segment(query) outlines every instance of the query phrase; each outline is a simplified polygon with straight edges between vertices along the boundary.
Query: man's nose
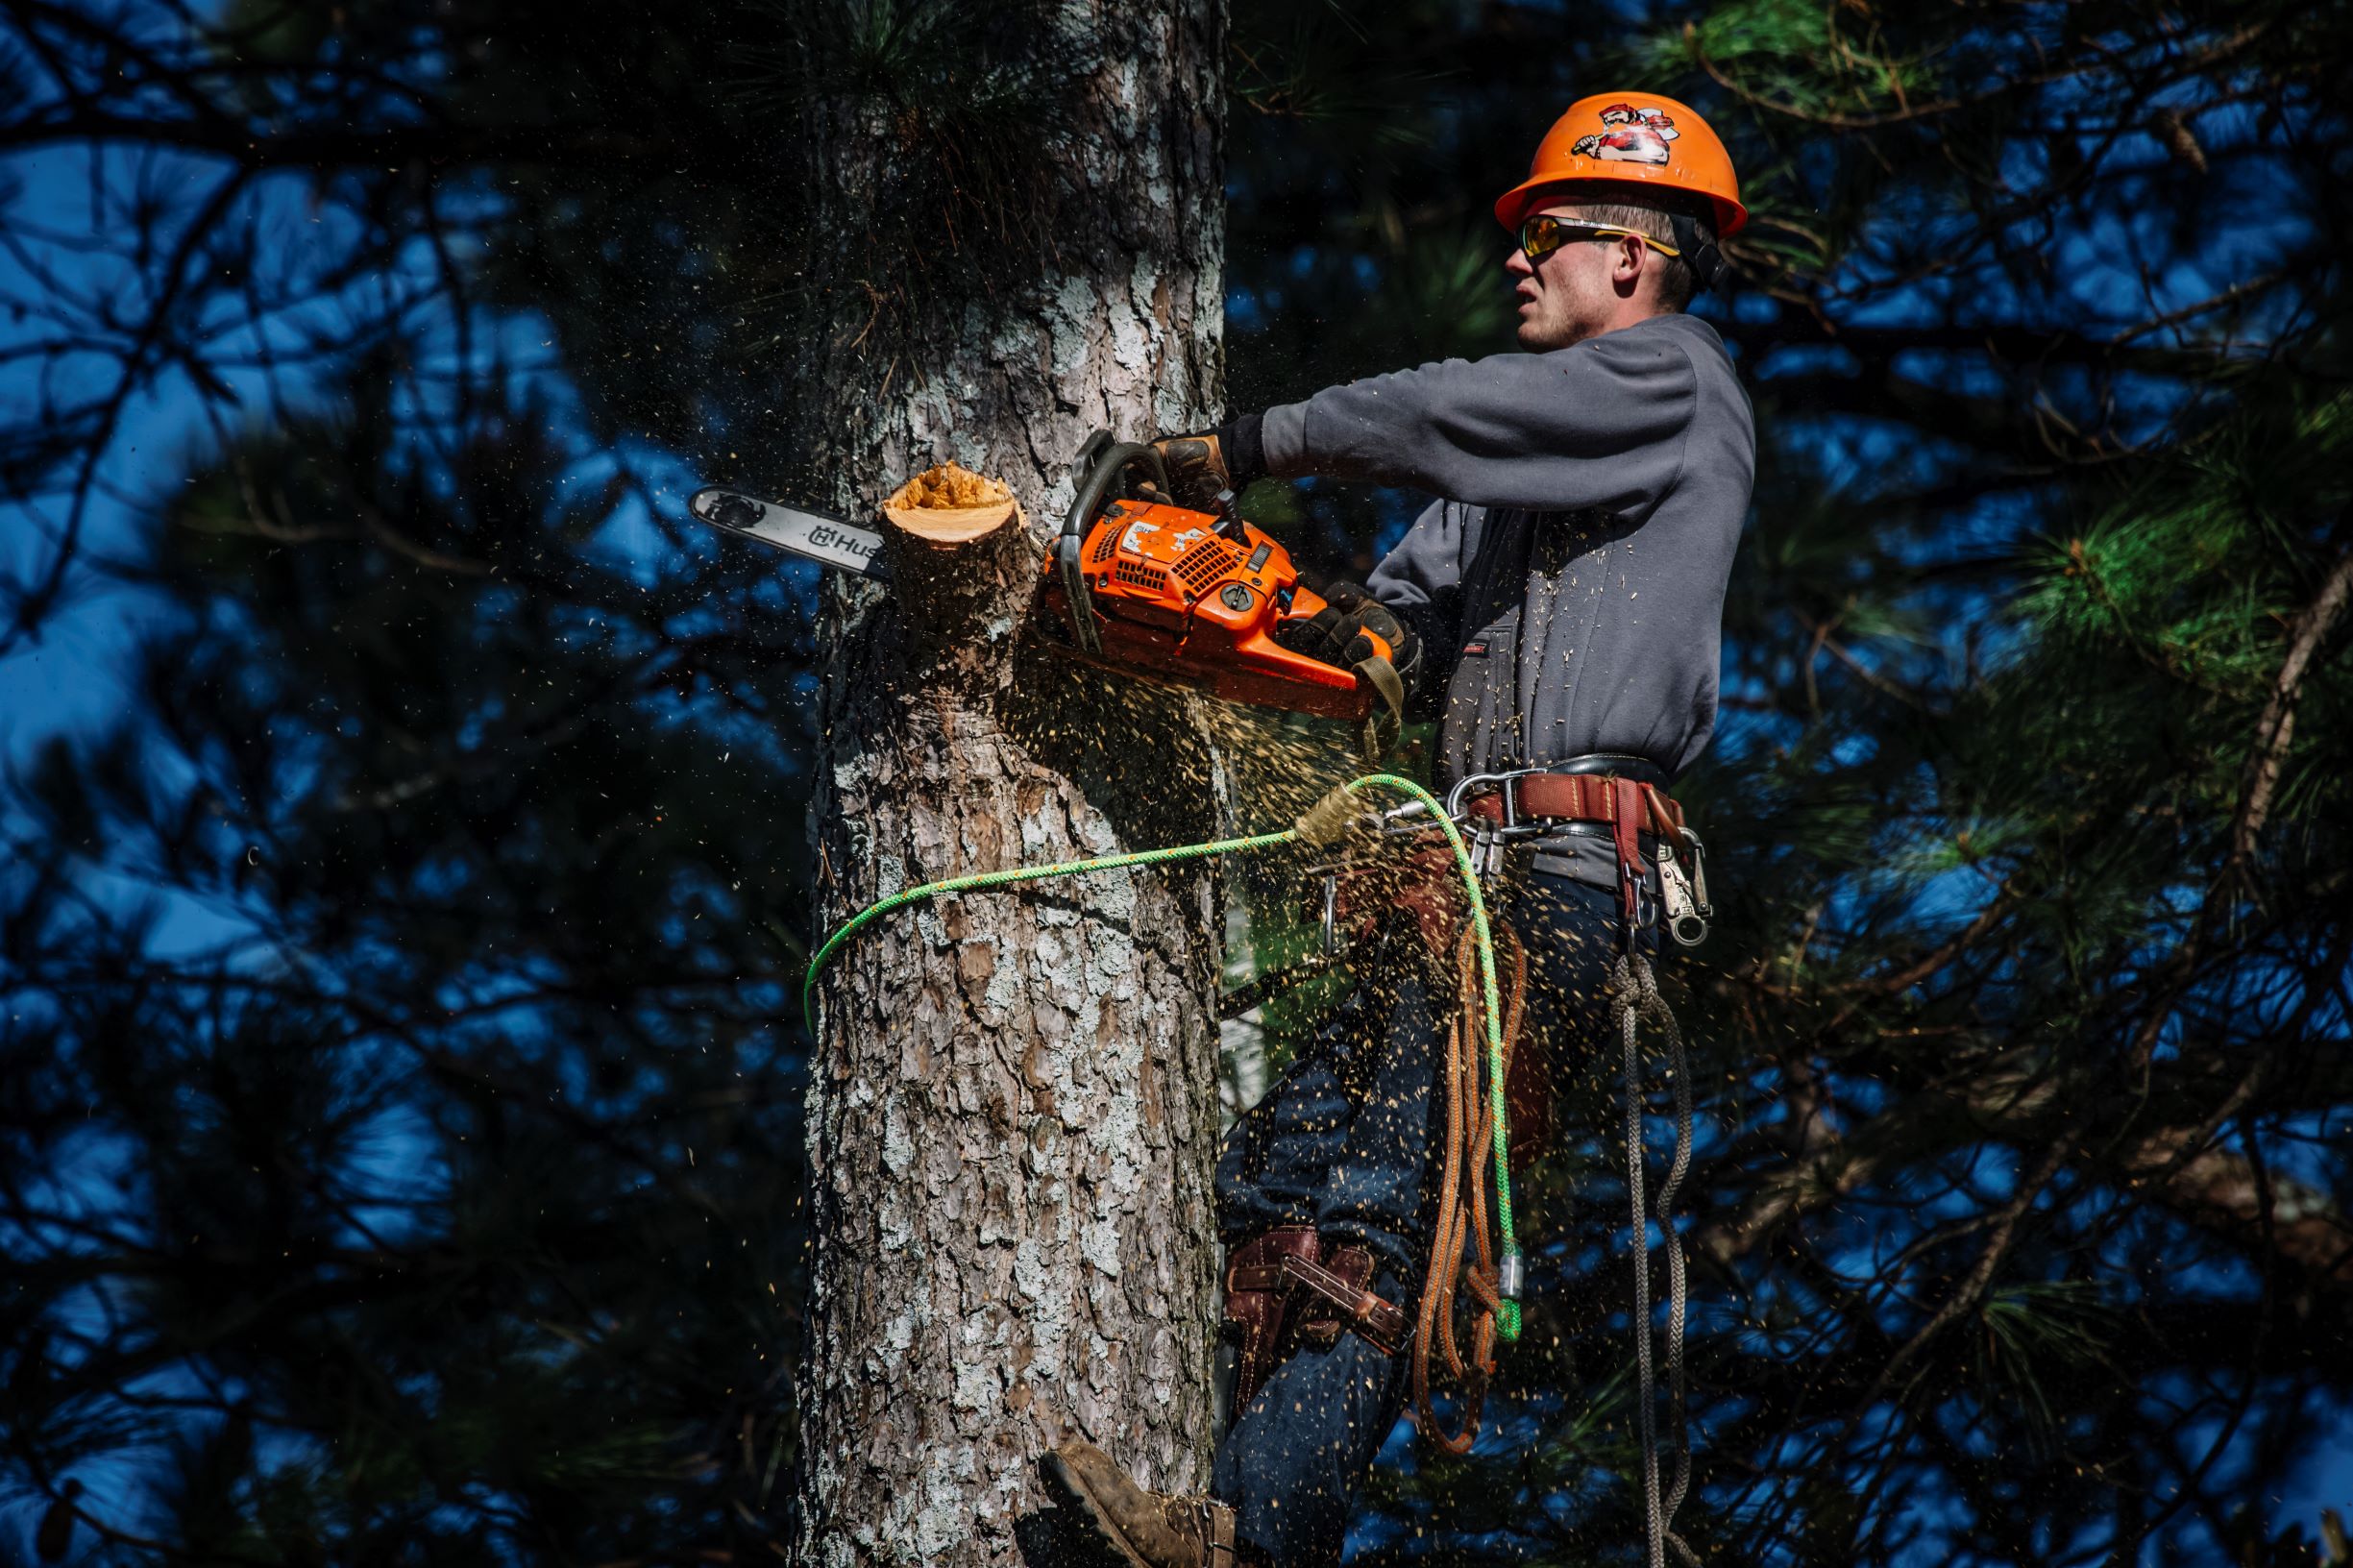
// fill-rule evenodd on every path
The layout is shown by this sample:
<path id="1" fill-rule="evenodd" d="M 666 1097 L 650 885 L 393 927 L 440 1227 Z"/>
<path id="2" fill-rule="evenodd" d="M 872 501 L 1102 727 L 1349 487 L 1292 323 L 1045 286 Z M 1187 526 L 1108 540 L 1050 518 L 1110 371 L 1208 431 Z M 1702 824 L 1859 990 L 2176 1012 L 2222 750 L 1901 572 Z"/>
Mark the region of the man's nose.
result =
<path id="1" fill-rule="evenodd" d="M 1505 264 L 1507 272 L 1518 276 L 1533 276 L 1535 269 L 1529 260 L 1523 249 L 1515 245 L 1507 255 Z"/>

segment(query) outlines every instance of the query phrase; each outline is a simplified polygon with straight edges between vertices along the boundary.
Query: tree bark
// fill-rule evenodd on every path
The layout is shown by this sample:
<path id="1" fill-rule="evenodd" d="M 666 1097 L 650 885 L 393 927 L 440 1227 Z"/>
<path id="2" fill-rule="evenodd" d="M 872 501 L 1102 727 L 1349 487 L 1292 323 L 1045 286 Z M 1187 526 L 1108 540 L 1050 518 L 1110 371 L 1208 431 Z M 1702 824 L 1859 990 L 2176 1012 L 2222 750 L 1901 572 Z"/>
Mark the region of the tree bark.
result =
<path id="1" fill-rule="evenodd" d="M 1215 954 L 1223 903 L 1213 872 L 1193 863 L 1164 872 L 1099 874 L 921 905 L 887 918 L 847 946 L 824 977 L 809 1099 L 813 1258 L 798 1395 L 797 1557 L 816 1564 L 1036 1562 L 1052 1532 L 1034 1461 L 1066 1436 L 1087 1435 L 1159 1487 L 1198 1488 L 1213 1437 L 1213 1230 L 1209 1185 L 1216 1135 Z M 866 255 L 859 209 L 893 174 L 889 117 L 852 102 L 813 108 L 806 146 L 832 181 L 810 277 L 836 313 L 804 362 L 833 409 L 809 453 L 857 516 L 913 473 L 948 458 L 1011 486 L 1032 525 L 946 551 L 890 529 L 894 587 L 846 590 L 836 605 L 814 816 L 821 928 L 903 887 L 949 876 L 1207 837 L 1218 825 L 1217 769 L 1192 702 L 1076 669 L 1037 643 L 1029 620 L 1042 535 L 1060 525 L 1076 450 L 1098 425 L 1127 439 L 1207 422 L 1221 404 L 1222 7 L 1212 0 L 1058 9 L 1040 46 L 1091 61 L 1063 86 L 1074 110 L 1067 133 L 1038 147 L 1040 186 L 1054 191 L 1054 244 L 976 289 L 944 300 L 896 283 L 926 257 Z"/>

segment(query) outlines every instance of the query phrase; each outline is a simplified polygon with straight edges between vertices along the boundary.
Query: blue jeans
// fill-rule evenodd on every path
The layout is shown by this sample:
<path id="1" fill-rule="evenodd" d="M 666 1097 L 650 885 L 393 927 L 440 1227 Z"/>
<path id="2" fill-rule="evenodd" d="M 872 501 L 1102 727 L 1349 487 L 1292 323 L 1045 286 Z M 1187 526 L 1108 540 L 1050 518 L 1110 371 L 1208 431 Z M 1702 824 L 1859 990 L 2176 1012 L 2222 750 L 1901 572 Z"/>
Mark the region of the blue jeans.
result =
<path id="1" fill-rule="evenodd" d="M 1399 974 L 1358 986 L 1261 1102 L 1235 1124 L 1221 1150 L 1215 1183 L 1221 1238 L 1230 1248 L 1276 1226 L 1311 1224 L 1332 1243 L 1363 1245 L 1376 1260 L 1377 1291 L 1413 1315 L 1435 1215 L 1437 1181 L 1432 1156 L 1445 1115 L 1435 1072 L 1454 995 L 1451 984 L 1434 996 L 1415 964 L 1390 965 Z M 1408 1402 L 1409 1353 L 1385 1358 L 1351 1332 L 1327 1348 L 1304 1346 L 1280 1366 L 1233 1422 L 1213 1459 L 1211 1493 L 1237 1509 L 1238 1541 L 1270 1563 L 1336 1563 L 1357 1490 Z M 1609 1044 L 1605 977 L 1622 943 L 1616 895 L 1608 890 L 1549 875 L 1530 875 L 1513 884 L 1506 911 L 1527 949 L 1529 992 L 1519 1050 L 1538 1050 L 1554 1073 Z"/>

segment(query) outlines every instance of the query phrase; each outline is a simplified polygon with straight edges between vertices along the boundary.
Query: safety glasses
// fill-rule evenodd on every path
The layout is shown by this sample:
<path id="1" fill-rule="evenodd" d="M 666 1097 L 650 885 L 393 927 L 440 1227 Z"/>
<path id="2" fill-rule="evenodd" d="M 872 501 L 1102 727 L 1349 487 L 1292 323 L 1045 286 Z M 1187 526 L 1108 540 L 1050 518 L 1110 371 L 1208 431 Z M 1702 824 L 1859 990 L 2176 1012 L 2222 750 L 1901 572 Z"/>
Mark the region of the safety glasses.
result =
<path id="1" fill-rule="evenodd" d="M 1528 217 L 1521 225 L 1518 237 L 1521 249 L 1532 264 L 1537 263 L 1566 244 L 1577 241 L 1619 237 L 1633 237 L 1654 250 L 1670 257 L 1681 257 L 1679 249 L 1639 232 L 1620 227 L 1591 224 L 1540 213 Z"/>

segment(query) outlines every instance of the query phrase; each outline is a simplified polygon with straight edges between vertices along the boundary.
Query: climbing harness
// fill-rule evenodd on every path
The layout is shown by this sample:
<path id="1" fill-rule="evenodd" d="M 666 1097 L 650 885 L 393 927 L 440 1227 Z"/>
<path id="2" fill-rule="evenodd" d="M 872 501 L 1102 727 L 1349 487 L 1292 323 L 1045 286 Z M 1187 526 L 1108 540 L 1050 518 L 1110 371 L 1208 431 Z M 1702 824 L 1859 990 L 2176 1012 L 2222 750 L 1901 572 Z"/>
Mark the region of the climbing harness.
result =
<path id="1" fill-rule="evenodd" d="M 1491 1279 L 1473 1286 L 1492 1319 L 1492 1335 L 1507 1344 L 1516 1341 L 1521 1332 L 1520 1295 L 1524 1275 L 1510 1198 L 1507 1116 L 1504 1084 L 1506 1052 L 1495 962 L 1495 943 L 1484 896 L 1460 831 L 1427 788 L 1397 775 L 1374 772 L 1330 791 L 1287 830 L 1049 865 L 978 873 L 902 890 L 861 910 L 827 937 L 811 959 L 802 987 L 804 1022 L 816 1034 L 815 983 L 825 966 L 856 931 L 892 911 L 927 899 L 1049 878 L 1262 849 L 1296 842 L 1317 846 L 1335 842 L 1365 818 L 1358 793 L 1375 789 L 1404 794 L 1411 799 L 1392 815 L 1442 830 L 1470 906 L 1469 939 L 1475 943 L 1483 1010 L 1477 1028 L 1462 1031 L 1475 1057 L 1479 1034 L 1483 1033 L 1488 1082 L 1474 1141 L 1491 1145 L 1497 1238 Z M 1455 1094 L 1458 1114 L 1470 1121 L 1469 1101 L 1479 1098 L 1475 1083 Z M 1483 1224 L 1479 1231 L 1483 1270 L 1489 1257 Z M 1483 1326 L 1479 1343 L 1488 1344 L 1488 1330 Z"/>

